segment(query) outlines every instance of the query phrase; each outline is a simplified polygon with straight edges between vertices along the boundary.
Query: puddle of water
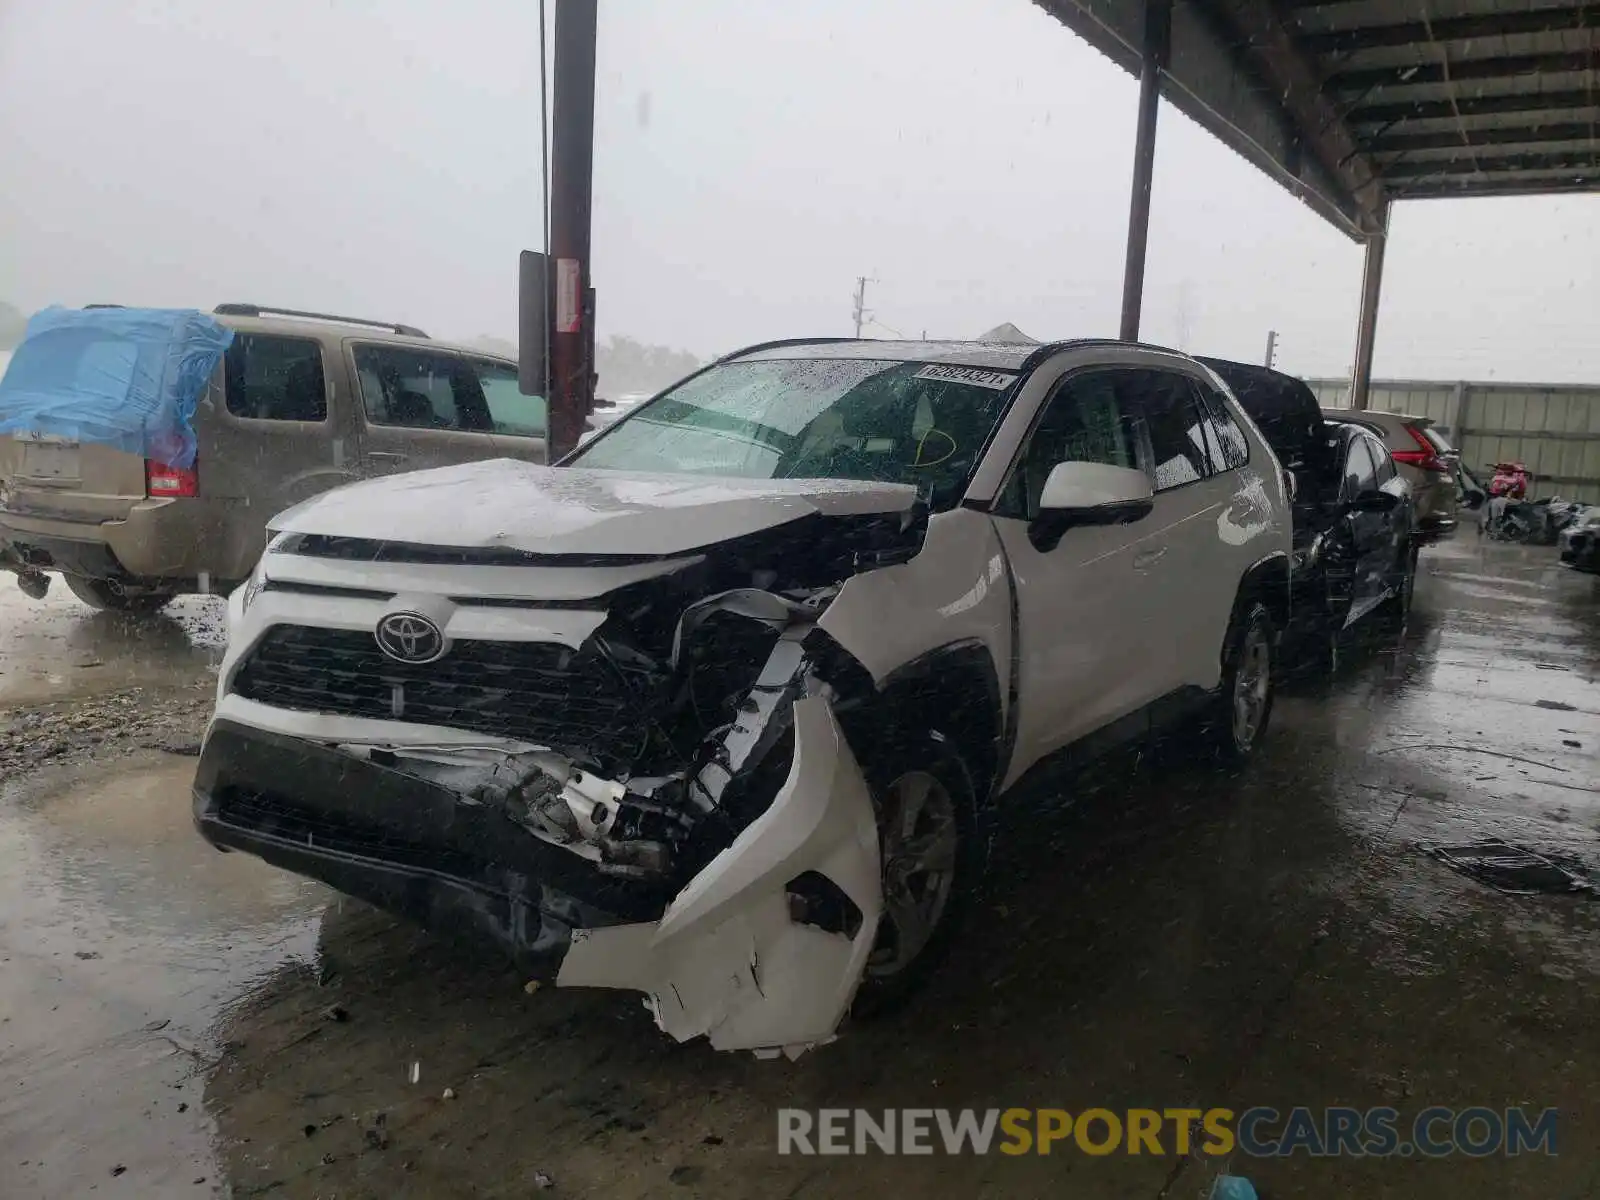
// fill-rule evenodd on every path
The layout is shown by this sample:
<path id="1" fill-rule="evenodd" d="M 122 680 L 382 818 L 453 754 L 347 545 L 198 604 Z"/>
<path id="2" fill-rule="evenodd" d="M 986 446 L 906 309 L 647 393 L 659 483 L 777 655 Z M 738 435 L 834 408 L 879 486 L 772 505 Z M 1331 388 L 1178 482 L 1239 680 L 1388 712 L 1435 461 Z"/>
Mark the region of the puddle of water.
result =
<path id="1" fill-rule="evenodd" d="M 276 967 L 315 956 L 317 920 L 328 893 L 243 855 L 220 855 L 197 838 L 188 815 L 193 761 L 162 759 L 114 770 L 88 769 L 35 786 L 0 788 L 0 1079 L 0 1158 L 19 1195 L 75 1197 L 115 1177 L 127 1195 L 199 1195 L 219 1186 L 203 1099 L 203 1067 L 212 1055 L 212 1030 L 224 1010 Z"/>
<path id="2" fill-rule="evenodd" d="M 225 601 L 220 597 L 180 597 L 159 614 L 137 617 L 93 610 L 74 599 L 57 577 L 44 601 L 34 601 L 19 592 L 10 572 L 0 572 L 0 628 L 6 631 L 0 643 L 0 705 L 42 702 L 131 686 L 172 686 L 191 683 L 217 668 L 225 641 Z"/>

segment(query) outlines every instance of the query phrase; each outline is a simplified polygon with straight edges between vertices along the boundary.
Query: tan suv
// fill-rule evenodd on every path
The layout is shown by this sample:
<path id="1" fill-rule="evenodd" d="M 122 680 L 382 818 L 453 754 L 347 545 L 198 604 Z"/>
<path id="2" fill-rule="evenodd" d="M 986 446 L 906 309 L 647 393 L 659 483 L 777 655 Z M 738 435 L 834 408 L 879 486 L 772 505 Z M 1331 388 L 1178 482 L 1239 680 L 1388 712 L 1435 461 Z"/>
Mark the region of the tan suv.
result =
<path id="1" fill-rule="evenodd" d="M 1434 428 L 1431 418 L 1374 410 L 1357 410 L 1342 408 L 1323 408 L 1326 419 L 1358 425 L 1377 435 L 1389 451 L 1402 477 L 1410 484 L 1418 531 L 1424 541 L 1438 541 L 1452 536 L 1457 526 L 1459 452 Z"/>
<path id="2" fill-rule="evenodd" d="M 151 611 L 180 593 L 225 591 L 248 577 L 265 546 L 267 519 L 304 499 L 356 479 L 498 457 L 545 461 L 546 402 L 519 393 L 516 363 L 463 346 L 434 341 L 414 327 L 242 304 L 223 304 L 214 315 L 236 335 L 195 411 L 198 454 L 192 471 L 176 470 L 109 447 L 42 435 L 0 436 L 0 563 L 19 573 L 26 592 L 43 595 L 46 571 L 60 573 L 74 594 L 94 607 Z"/>

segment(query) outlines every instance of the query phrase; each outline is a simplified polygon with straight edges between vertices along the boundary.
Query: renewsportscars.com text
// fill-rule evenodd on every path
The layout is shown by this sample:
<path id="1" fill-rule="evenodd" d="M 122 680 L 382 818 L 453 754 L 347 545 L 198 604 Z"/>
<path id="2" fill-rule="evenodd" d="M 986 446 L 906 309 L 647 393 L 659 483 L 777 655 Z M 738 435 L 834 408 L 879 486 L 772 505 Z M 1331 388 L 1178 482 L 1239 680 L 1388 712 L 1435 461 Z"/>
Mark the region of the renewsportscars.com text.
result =
<path id="1" fill-rule="evenodd" d="M 1558 1109 L 1430 1106 L 1407 1117 L 1394 1108 L 1249 1108 L 1087 1109 L 1074 1113 L 1064 1109 L 779 1109 L 777 1128 L 779 1154 L 830 1155 L 898 1154 L 919 1155 L 1052 1154 L 1185 1156 L 1195 1151 L 1218 1157 L 1236 1152 L 1255 1157 L 1391 1157 L 1422 1157 L 1557 1154 Z"/>

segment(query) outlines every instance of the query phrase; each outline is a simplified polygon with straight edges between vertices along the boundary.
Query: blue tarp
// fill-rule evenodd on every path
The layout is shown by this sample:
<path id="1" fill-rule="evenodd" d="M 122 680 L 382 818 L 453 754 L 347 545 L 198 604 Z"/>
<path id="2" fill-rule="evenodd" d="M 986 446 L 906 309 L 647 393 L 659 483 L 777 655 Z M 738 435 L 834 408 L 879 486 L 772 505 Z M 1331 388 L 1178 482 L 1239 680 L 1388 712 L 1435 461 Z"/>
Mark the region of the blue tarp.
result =
<path id="1" fill-rule="evenodd" d="M 0 434 L 27 432 L 56 435 L 109 446 L 181 469 L 193 468 L 197 452 L 192 416 L 234 332 L 197 310 L 110 308 L 76 310 L 53 306 L 34 315 L 0 383 Z"/>

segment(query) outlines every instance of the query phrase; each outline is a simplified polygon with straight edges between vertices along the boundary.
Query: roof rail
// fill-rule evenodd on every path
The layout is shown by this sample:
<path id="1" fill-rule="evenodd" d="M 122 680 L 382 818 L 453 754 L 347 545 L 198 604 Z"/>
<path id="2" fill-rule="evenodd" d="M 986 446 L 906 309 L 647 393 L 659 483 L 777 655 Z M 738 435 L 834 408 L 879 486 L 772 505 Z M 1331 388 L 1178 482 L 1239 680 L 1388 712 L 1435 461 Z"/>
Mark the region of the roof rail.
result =
<path id="1" fill-rule="evenodd" d="M 257 317 L 265 315 L 277 315 L 360 325 L 389 330 L 397 334 L 422 338 L 429 337 L 425 332 L 416 327 L 404 324 L 370 320 L 317 312 L 280 308 L 244 303 L 225 303 L 217 305 L 213 311 L 218 315 L 227 315 Z"/>

